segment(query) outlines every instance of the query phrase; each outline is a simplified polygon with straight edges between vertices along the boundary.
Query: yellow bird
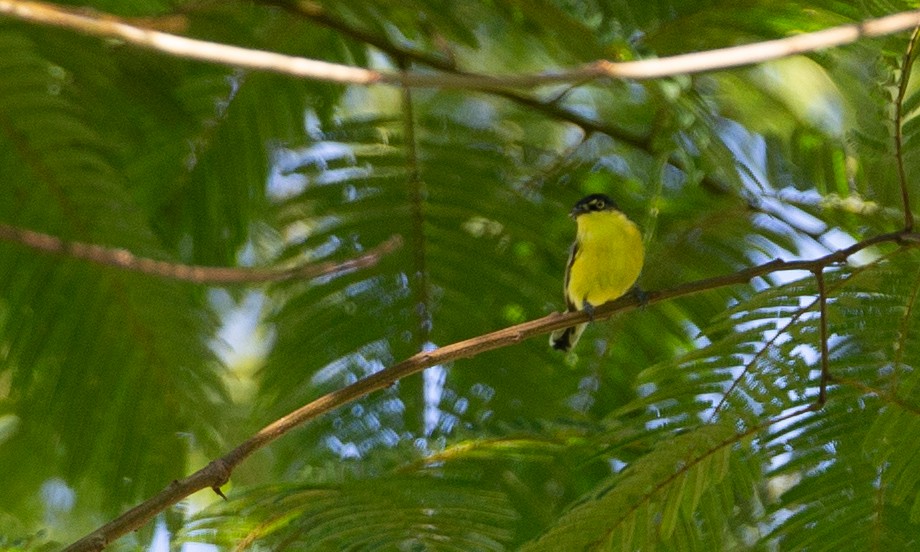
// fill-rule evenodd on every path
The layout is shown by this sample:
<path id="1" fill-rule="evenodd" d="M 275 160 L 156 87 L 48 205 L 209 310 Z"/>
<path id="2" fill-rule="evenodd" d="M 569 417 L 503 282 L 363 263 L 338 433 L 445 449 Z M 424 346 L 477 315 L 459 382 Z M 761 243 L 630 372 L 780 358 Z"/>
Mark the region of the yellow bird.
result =
<path id="1" fill-rule="evenodd" d="M 611 198 L 602 194 L 592 194 L 578 201 L 569 215 L 576 220 L 577 236 L 572 246 L 566 270 L 564 288 L 568 312 L 583 310 L 593 317 L 594 308 L 622 296 L 632 288 L 640 273 L 644 262 L 644 248 L 641 233 L 637 225 L 621 212 Z M 565 351 L 571 350 L 576 344 L 587 324 L 578 325 L 553 332 L 550 336 L 550 343 L 553 348 Z"/>

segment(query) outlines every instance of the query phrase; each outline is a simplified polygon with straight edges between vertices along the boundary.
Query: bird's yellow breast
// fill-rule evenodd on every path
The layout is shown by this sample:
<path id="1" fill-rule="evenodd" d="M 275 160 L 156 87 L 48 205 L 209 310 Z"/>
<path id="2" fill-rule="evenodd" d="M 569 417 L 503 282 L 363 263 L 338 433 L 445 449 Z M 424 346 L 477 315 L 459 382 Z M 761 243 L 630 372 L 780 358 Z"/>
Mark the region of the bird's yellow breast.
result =
<path id="1" fill-rule="evenodd" d="M 619 211 L 600 211 L 583 214 L 577 217 L 577 243 L 574 257 L 571 262 L 566 293 L 569 302 L 579 309 L 583 309 L 585 302 L 598 306 L 621 296 L 631 288 L 640 274 L 644 261 L 644 249 L 641 234 L 637 226 Z"/>

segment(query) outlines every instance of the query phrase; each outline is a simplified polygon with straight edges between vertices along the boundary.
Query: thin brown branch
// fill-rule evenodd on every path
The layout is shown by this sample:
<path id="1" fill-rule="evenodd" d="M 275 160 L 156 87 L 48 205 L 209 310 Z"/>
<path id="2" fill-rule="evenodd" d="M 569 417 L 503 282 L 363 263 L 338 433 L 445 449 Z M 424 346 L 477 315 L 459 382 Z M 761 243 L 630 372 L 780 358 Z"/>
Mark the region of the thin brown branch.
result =
<path id="1" fill-rule="evenodd" d="M 283 0 L 259 0 L 258 3 L 276 7 L 294 15 L 302 17 L 324 27 L 331 29 L 356 41 L 370 45 L 389 55 L 394 59 L 411 60 L 443 71 L 456 72 L 456 67 L 452 59 L 444 56 L 439 56 L 395 42 L 387 38 L 354 26 L 332 15 L 321 4 L 306 1 L 294 2 Z"/>
<path id="2" fill-rule="evenodd" d="M 804 307 L 799 308 L 789 319 L 784 326 L 776 331 L 775 335 L 762 344 L 761 348 L 745 366 L 741 374 L 735 378 L 729 388 L 725 392 L 709 418 L 711 422 L 727 402 L 730 395 L 741 383 L 743 379 L 754 367 L 754 363 L 765 354 L 773 344 L 785 334 L 792 325 L 808 312 L 817 307 L 820 300 L 816 300 Z M 824 286 L 827 294 L 844 286 L 855 276 L 880 262 L 887 260 L 894 254 L 890 253 L 879 257 L 872 262 L 861 266 L 851 271 L 847 278 L 839 280 L 829 286 Z"/>
<path id="3" fill-rule="evenodd" d="M 894 132 L 895 154 L 904 213 L 904 228 L 907 232 L 912 230 L 914 221 L 909 198 L 907 177 L 904 165 L 903 138 L 903 129 L 904 119 L 903 106 L 914 61 L 916 57 L 916 49 L 917 43 L 920 38 L 920 25 L 914 29 L 902 62 L 900 79 L 894 112 Z"/>
<path id="4" fill-rule="evenodd" d="M 69 242 L 53 236 L 0 223 L 0 239 L 32 248 L 43 252 L 91 262 L 97 264 L 164 278 L 201 284 L 213 284 L 217 285 L 258 283 L 313 278 L 332 273 L 346 272 L 375 265 L 382 257 L 400 247 L 402 243 L 401 236 L 394 236 L 362 255 L 345 261 L 331 261 L 279 268 L 256 268 L 212 267 L 180 264 L 136 256 L 127 250 L 79 242 Z"/>
<path id="5" fill-rule="evenodd" d="M 418 318 L 417 345 L 420 350 L 428 340 L 431 324 L 430 298 L 426 252 L 425 221 L 424 205 L 426 192 L 425 185 L 420 173 L 418 155 L 412 90 L 407 87 L 402 90 L 403 125 L 405 138 L 405 160 L 407 171 L 407 195 L 410 206 L 412 230 L 413 267 L 412 282 L 415 291 L 416 313 Z"/>
<path id="6" fill-rule="evenodd" d="M 709 422 L 712 422 L 727 402 L 734 391 L 739 387 L 746 377 L 754 368 L 758 360 L 765 355 L 776 342 L 786 334 L 787 330 L 801 318 L 804 314 L 808 312 L 817 304 L 817 299 L 807 306 L 799 308 L 789 319 L 784 326 L 777 328 L 774 336 L 762 343 L 760 350 L 754 356 L 750 361 L 746 362 L 742 371 L 732 382 L 728 389 L 723 393 L 721 398 L 708 419 Z"/>
<path id="7" fill-rule="evenodd" d="M 818 410 L 822 408 L 826 402 L 827 396 L 827 385 L 832 379 L 829 366 L 828 326 L 827 321 L 827 291 L 825 287 L 824 272 L 824 266 L 819 266 L 814 269 L 814 274 L 816 279 L 818 295 L 819 315 L 819 331 L 821 363 L 821 372 L 819 388 L 819 395 L 817 400 L 812 406 L 812 410 Z"/>
<path id="8" fill-rule="evenodd" d="M 602 78 L 646 80 L 739 67 L 852 43 L 862 38 L 882 36 L 914 28 L 920 24 L 920 11 L 901 12 L 880 18 L 775 40 L 662 58 L 623 62 L 600 60 L 578 67 L 562 70 L 498 75 L 476 74 L 424 73 L 374 70 L 193 39 L 130 25 L 108 14 L 89 15 L 66 10 L 47 3 L 16 0 L 0 0 L 0 14 L 29 22 L 70 29 L 89 35 L 117 39 L 136 46 L 179 57 L 241 68 L 274 72 L 304 78 L 346 84 L 366 85 L 383 84 L 397 86 L 491 90 L 503 88 L 529 89 L 548 85 L 577 83 Z"/>
<path id="9" fill-rule="evenodd" d="M 347 386 L 324 395 L 268 425 L 224 456 L 212 462 L 202 469 L 181 480 L 173 482 L 158 494 L 69 546 L 67 552 L 100 551 L 117 538 L 146 524 L 161 511 L 196 491 L 209 488 L 218 489 L 227 482 L 232 471 L 249 456 L 298 426 L 378 390 L 388 387 L 401 379 L 430 367 L 516 344 L 526 339 L 589 320 L 585 312 L 557 313 L 441 347 L 433 351 L 423 351 L 401 362 Z M 778 259 L 728 275 L 696 281 L 668 289 L 650 292 L 643 299 L 630 294 L 594 309 L 593 321 L 604 320 L 619 312 L 630 311 L 642 306 L 718 288 L 746 283 L 756 277 L 780 271 L 801 270 L 811 271 L 845 261 L 850 256 L 869 247 L 885 243 L 896 243 L 905 248 L 920 245 L 920 234 L 897 232 L 873 237 L 846 248 L 813 260 L 785 261 Z"/>

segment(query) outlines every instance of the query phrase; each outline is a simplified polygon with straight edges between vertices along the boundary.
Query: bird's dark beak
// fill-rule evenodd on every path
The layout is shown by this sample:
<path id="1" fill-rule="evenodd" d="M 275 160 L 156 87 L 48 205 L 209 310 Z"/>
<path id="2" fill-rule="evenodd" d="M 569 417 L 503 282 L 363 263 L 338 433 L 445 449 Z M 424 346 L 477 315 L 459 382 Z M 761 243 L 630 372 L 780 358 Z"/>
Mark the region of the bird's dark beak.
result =
<path id="1" fill-rule="evenodd" d="M 570 218 L 575 219 L 579 215 L 585 212 L 584 208 L 580 206 L 576 206 L 571 210 L 569 214 Z"/>

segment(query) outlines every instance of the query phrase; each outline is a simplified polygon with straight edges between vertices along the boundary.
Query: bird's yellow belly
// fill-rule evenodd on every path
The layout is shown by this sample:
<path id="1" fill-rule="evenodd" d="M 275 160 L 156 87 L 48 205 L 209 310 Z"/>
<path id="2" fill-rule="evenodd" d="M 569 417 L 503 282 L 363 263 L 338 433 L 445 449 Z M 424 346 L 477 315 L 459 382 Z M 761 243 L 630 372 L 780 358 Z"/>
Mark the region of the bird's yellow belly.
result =
<path id="1" fill-rule="evenodd" d="M 644 251 L 641 236 L 637 227 L 617 212 L 615 220 L 602 221 L 603 231 L 594 231 L 589 227 L 580 232 L 578 252 L 571 266 L 567 294 L 570 301 L 579 309 L 583 309 L 585 302 L 597 306 L 621 297 L 634 285 L 641 271 L 644 260 Z"/>

